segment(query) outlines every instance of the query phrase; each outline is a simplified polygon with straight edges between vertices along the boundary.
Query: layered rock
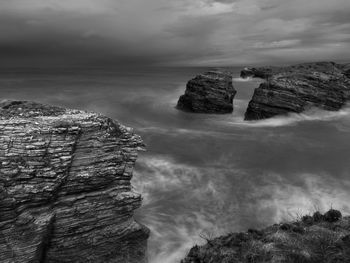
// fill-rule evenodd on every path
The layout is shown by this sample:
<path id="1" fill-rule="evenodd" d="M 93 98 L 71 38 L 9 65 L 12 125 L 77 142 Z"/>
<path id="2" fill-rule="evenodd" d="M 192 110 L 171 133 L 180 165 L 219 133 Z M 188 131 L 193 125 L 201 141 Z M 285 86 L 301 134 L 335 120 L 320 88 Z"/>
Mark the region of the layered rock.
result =
<path id="1" fill-rule="evenodd" d="M 215 113 L 219 114 L 230 113 L 233 111 L 233 100 L 236 93 L 232 83 L 232 77 L 229 73 L 215 71 L 211 71 L 197 76 L 187 83 L 185 94 L 180 97 L 177 104 L 177 109 L 198 113 Z"/>
<path id="2" fill-rule="evenodd" d="M 137 151 L 143 148 L 142 139 L 128 128 L 102 115 L 76 110 L 72 110 L 21 101 L 7 101 L 0 104 L 0 262 L 83 262 L 126 262 L 146 262 L 146 246 L 149 230 L 133 220 L 133 213 L 141 204 L 141 196 L 133 191 L 130 182 L 135 161 L 137 157 Z"/>
<path id="3" fill-rule="evenodd" d="M 277 115 L 286 114 L 291 112 L 300 113 L 313 107 L 315 107 L 323 110 L 336 111 L 342 108 L 350 99 L 350 81 L 343 69 L 343 66 L 330 62 L 321 62 L 319 63 L 310 63 L 281 68 L 273 70 L 271 76 L 266 82 L 261 84 L 255 91 L 252 99 L 245 114 L 245 120 L 255 120 L 269 118 Z"/>
<path id="4" fill-rule="evenodd" d="M 240 77 L 245 79 L 248 78 L 259 78 L 266 79 L 272 76 L 272 68 L 262 67 L 260 68 L 244 68 L 241 72 Z"/>
<path id="5" fill-rule="evenodd" d="M 180 263 L 215 263 L 219 262 L 226 263 L 248 263 L 253 262 L 257 263 L 274 262 L 284 263 L 307 262 L 350 262 L 350 217 L 342 217 L 341 213 L 336 210 L 331 210 L 323 215 L 317 211 L 313 216 L 305 216 L 299 221 L 287 223 L 276 224 L 261 230 L 250 229 L 246 232 L 240 233 L 231 233 L 225 236 L 214 238 L 207 237 L 207 244 L 200 246 L 196 246 L 192 248 L 185 259 Z"/>

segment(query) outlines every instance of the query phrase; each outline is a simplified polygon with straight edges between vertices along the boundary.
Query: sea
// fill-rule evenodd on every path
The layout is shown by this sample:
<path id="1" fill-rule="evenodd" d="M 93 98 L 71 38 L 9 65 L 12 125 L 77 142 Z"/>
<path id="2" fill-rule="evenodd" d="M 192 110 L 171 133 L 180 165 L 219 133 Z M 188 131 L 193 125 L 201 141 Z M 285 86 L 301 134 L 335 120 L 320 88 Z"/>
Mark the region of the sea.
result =
<path id="1" fill-rule="evenodd" d="M 229 68 L 234 73 L 233 84 L 238 91 L 234 101 L 234 114 L 214 115 L 181 112 L 175 108 L 179 96 L 184 93 L 187 81 L 196 75 L 211 69 L 190 67 L 178 68 L 81 68 L 39 68 L 1 68 L 0 73 L 0 99 L 29 100 L 61 106 L 99 112 L 134 128 L 135 133 L 141 135 L 147 147 L 147 152 L 140 152 L 134 171 L 133 186 L 143 197 L 143 206 L 134 214 L 138 221 L 150 228 L 151 234 L 148 244 L 149 263 L 175 263 L 185 256 L 192 246 L 204 244 L 206 238 L 213 238 L 233 232 L 245 231 L 249 228 L 259 229 L 278 222 L 297 220 L 303 215 L 319 211 L 324 212 L 331 208 L 338 209 L 345 215 L 350 215 L 350 108 L 346 107 L 338 112 L 329 112 L 313 109 L 307 112 L 257 121 L 244 122 L 244 113 L 255 89 L 262 80 L 254 79 L 245 80 L 238 77 L 242 67 Z"/>

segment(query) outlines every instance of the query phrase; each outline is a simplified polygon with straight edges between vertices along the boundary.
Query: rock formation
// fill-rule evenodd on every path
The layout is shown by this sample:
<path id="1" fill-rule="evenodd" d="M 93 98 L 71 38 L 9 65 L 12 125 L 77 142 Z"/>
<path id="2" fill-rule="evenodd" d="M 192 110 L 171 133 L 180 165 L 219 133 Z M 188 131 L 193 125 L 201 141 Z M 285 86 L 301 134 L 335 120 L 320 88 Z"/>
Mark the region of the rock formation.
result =
<path id="1" fill-rule="evenodd" d="M 236 91 L 232 84 L 232 76 L 227 73 L 215 71 L 211 71 L 197 76 L 193 79 L 188 82 L 186 88 L 185 94 L 180 97 L 177 104 L 177 108 L 181 110 L 193 112 L 198 113 L 215 113 L 219 114 L 230 113 L 233 111 L 233 101 Z"/>
<path id="2" fill-rule="evenodd" d="M 313 216 L 304 216 L 300 221 L 289 223 L 276 224 L 267 228 L 262 230 L 250 229 L 244 233 L 233 233 L 223 236 L 211 239 L 207 237 L 207 244 L 203 246 L 196 246 L 192 248 L 182 263 L 215 263 L 219 262 L 226 263 L 248 263 L 253 262 L 257 263 L 274 262 L 288 263 L 303 262 L 350 262 L 350 217 L 342 217 L 340 212 L 332 209 L 323 215 L 317 211 Z"/>
<path id="3" fill-rule="evenodd" d="M 245 114 L 245 120 L 255 120 L 269 118 L 277 115 L 286 114 L 291 112 L 300 113 L 310 108 L 315 107 L 325 110 L 336 111 L 342 108 L 350 99 L 350 81 L 343 69 L 342 65 L 336 64 L 332 62 L 321 62 L 319 63 L 309 63 L 283 68 L 276 68 L 271 71 L 272 75 L 266 82 L 261 84 L 255 91 L 252 99 Z"/>
<path id="4" fill-rule="evenodd" d="M 128 128 L 108 118 L 98 114 L 49 106 L 30 102 L 16 101 L 9 101 L 0 103 L 0 263 L 55 262 L 93 263 L 105 262 L 132 263 L 146 262 L 146 246 L 149 230 L 133 220 L 133 211 L 141 205 L 141 196 L 133 191 L 130 182 L 135 161 L 137 157 L 137 151 L 143 148 L 142 139 Z"/>
<path id="5" fill-rule="evenodd" d="M 260 68 L 244 68 L 241 72 L 240 77 L 243 78 L 259 78 L 266 79 L 272 76 L 272 68 L 262 67 Z"/>

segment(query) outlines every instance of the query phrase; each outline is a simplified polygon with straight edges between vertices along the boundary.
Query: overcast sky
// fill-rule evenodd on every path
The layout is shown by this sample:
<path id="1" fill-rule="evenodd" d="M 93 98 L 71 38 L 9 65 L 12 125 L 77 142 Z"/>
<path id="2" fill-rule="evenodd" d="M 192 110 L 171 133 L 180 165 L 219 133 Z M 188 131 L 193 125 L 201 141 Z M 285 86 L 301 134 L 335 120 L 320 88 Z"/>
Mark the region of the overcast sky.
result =
<path id="1" fill-rule="evenodd" d="M 350 40 L 350 0 L 172 0 L 0 0 L 0 48 L 1 64 L 15 65 L 96 64 L 121 64 L 125 63 L 146 64 L 177 65 L 235 65 L 267 63 L 271 64 L 321 60 L 349 60 Z"/>

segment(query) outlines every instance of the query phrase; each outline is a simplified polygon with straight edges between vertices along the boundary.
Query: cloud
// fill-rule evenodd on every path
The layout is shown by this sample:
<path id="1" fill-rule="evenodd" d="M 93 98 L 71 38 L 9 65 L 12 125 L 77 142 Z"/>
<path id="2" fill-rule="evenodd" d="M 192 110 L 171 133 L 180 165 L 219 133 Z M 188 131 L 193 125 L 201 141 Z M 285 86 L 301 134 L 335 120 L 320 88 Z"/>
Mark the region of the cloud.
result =
<path id="1" fill-rule="evenodd" d="M 219 1 L 209 0 L 181 0 L 177 1 L 159 0 L 122 0 L 118 1 L 106 0 L 97 1 L 87 0 L 58 1 L 52 0 L 12 0 L 0 2 L 0 52 L 3 58 L 1 64 L 15 63 L 31 64 L 35 61 L 87 64 L 85 63 L 122 64 L 128 62 L 141 64 L 182 65 L 213 65 L 263 63 L 282 63 L 291 59 L 296 61 L 301 60 L 338 59 L 346 59 L 345 50 L 349 48 L 350 20 L 348 15 L 350 11 L 350 2 L 346 0 L 325 1 L 327 0 L 294 1 L 280 0 L 223 0 Z M 294 48 L 283 54 L 280 48 Z M 311 47 L 316 51 L 309 54 Z"/>
<path id="2" fill-rule="evenodd" d="M 301 41 L 298 39 L 292 39 L 288 40 L 285 40 L 275 41 L 267 43 L 265 42 L 258 42 L 254 44 L 254 48 L 259 48 L 257 49 L 264 48 L 281 48 L 294 46 L 298 45 Z"/>
<path id="3" fill-rule="evenodd" d="M 233 12 L 235 9 L 235 3 L 225 2 L 219 2 L 215 1 L 213 2 L 209 2 L 198 0 L 196 1 L 192 1 L 185 13 L 186 14 L 192 16 L 206 16 L 224 14 Z"/>

